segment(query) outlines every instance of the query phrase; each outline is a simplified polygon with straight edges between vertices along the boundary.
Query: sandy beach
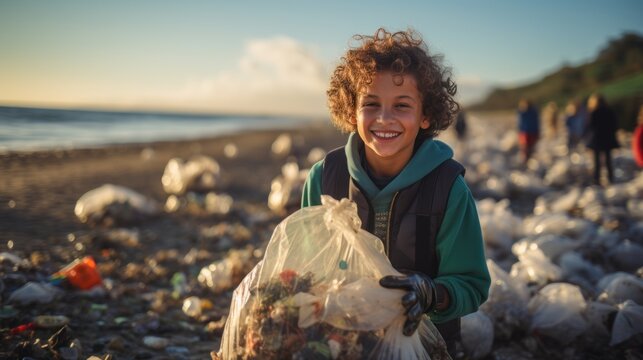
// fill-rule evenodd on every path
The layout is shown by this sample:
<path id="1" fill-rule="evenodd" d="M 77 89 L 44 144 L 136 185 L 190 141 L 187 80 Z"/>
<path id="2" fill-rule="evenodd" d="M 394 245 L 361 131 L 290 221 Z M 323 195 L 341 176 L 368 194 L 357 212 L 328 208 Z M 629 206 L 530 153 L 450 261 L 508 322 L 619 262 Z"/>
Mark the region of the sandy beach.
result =
<path id="1" fill-rule="evenodd" d="M 251 212 L 261 213 L 267 220 L 265 228 L 254 227 L 251 242 L 255 246 L 266 241 L 280 216 L 270 217 L 267 202 L 271 180 L 278 175 L 286 159 L 272 154 L 271 145 L 280 134 L 290 134 L 298 152 L 305 158 L 311 148 L 320 147 L 329 150 L 344 143 L 344 136 L 327 124 L 314 124 L 296 129 L 258 131 L 198 140 L 109 146 L 100 148 L 4 154 L 0 156 L 0 252 L 8 252 L 30 260 L 39 274 L 51 274 L 70 262 L 86 255 L 94 256 L 103 279 L 113 279 L 117 285 L 98 297 L 84 297 L 71 290 L 62 300 L 27 308 L 18 308 L 18 313 L 0 320 L 2 328 L 9 329 L 30 321 L 36 316 L 46 314 L 65 315 L 71 319 L 68 328 L 83 346 L 80 359 L 91 355 L 112 354 L 117 358 L 161 358 L 168 354 L 146 348 L 141 340 L 146 334 L 165 335 L 177 346 L 182 345 L 189 348 L 189 354 L 181 358 L 208 359 L 210 351 L 218 349 L 220 327 L 210 331 L 203 330 L 207 322 L 221 320 L 227 311 L 232 297 L 230 292 L 220 295 L 197 289 L 196 275 L 201 267 L 225 256 L 226 252 L 217 247 L 217 237 L 204 237 L 202 231 L 211 227 L 246 223 Z M 167 162 L 174 157 L 186 159 L 193 155 L 208 155 L 221 165 L 221 184 L 217 186 L 217 192 L 230 194 L 234 200 L 233 210 L 227 215 L 195 216 L 181 212 L 172 214 L 164 213 L 157 217 L 129 227 L 140 232 L 140 244 L 133 248 L 106 243 L 100 235 L 109 229 L 93 229 L 79 221 L 74 214 L 74 208 L 79 196 L 106 183 L 127 187 L 163 204 L 167 197 L 160 181 Z M 172 286 L 170 280 L 176 272 L 186 273 L 193 293 L 213 302 L 215 307 L 207 316 L 192 321 L 180 311 L 183 299 L 167 298 Z M 0 347 L 0 358 L 40 357 L 31 350 L 16 350 L 23 337 L 4 334 Z M 226 144 L 236 144 L 238 151 L 236 158 L 225 157 L 223 150 Z M 2 271 L 9 276 L 19 277 L 18 282 L 32 279 L 12 271 L 9 262 Z M 200 251 L 198 260 L 188 264 L 182 258 L 193 249 Z M 40 329 L 34 334 L 45 342 L 54 332 L 50 329 Z M 162 304 L 157 315 L 148 316 L 156 298 Z M 141 330 L 139 324 L 157 321 L 153 329 Z M 123 326 L 114 326 L 113 318 L 127 318 Z M 104 311 L 91 311 L 97 304 L 106 307 Z M 10 290 L 13 284 L 6 279 L 3 287 Z M 52 353 L 39 355 L 49 358 Z"/>
<path id="2" fill-rule="evenodd" d="M 280 133 L 290 133 L 299 146 L 304 157 L 312 147 L 321 147 L 328 150 L 343 144 L 344 136 L 327 124 L 319 124 L 304 128 L 292 130 L 271 130 L 251 132 L 215 138 L 172 142 L 158 142 L 146 144 L 117 145 L 92 149 L 63 150 L 0 154 L 0 246 L 6 249 L 7 241 L 12 240 L 15 246 L 13 250 L 28 252 L 67 242 L 67 234 L 84 228 L 74 215 L 74 206 L 79 197 L 86 192 L 107 183 L 125 186 L 163 203 L 167 196 L 162 188 L 161 179 L 165 165 L 173 156 L 185 159 L 198 154 L 210 156 L 221 165 L 222 184 L 219 191 L 228 193 L 237 201 L 265 204 L 270 188 L 270 181 L 278 174 L 285 159 L 272 156 L 270 149 L 273 141 Z M 238 147 L 238 156 L 233 159 L 224 156 L 223 147 L 231 142 Z"/>
<path id="3" fill-rule="evenodd" d="M 305 158 L 312 148 L 319 147 L 327 151 L 344 144 L 346 137 L 327 123 L 315 123 L 298 128 L 246 132 L 217 138 L 107 146 L 101 148 L 0 154 L 0 297 L 0 359 L 52 358 L 88 359 L 207 359 L 219 346 L 234 287 L 259 259 L 276 225 L 283 219 L 283 214 L 275 214 L 266 206 L 272 180 L 279 174 L 288 157 L 274 155 L 270 147 L 282 133 L 290 133 L 301 169 L 311 166 Z M 601 294 L 595 287 L 602 274 L 624 273 L 631 282 L 641 282 L 639 223 L 643 212 L 635 199 L 643 194 L 643 179 L 629 157 L 618 154 L 619 183 L 605 189 L 587 184 L 591 174 L 586 155 L 578 154 L 576 164 L 555 151 L 565 139 L 543 139 L 533 170 L 523 168 L 517 161 L 517 149 L 511 113 L 470 115 L 472 131 L 465 147 L 457 142 L 453 149 L 467 168 L 466 180 L 477 199 L 488 258 L 496 262 L 494 276 L 506 275 L 517 265 L 516 279 L 533 300 L 545 284 L 579 284 L 578 295 L 590 304 Z M 221 180 L 215 192 L 228 194 L 235 200 L 231 211 L 224 215 L 200 213 L 182 209 L 118 227 L 91 227 L 75 217 L 74 208 L 80 196 L 107 183 L 131 189 L 163 205 L 168 197 L 160 181 L 165 167 L 171 158 L 187 159 L 194 155 L 206 155 L 216 160 L 221 168 Z M 516 294 L 502 299 L 504 289 L 495 289 L 497 294 L 484 305 L 496 322 L 488 330 L 475 332 L 490 337 L 488 358 L 579 358 L 637 358 L 640 334 L 614 347 L 608 345 L 609 335 L 576 336 L 561 345 L 553 338 L 528 329 L 528 321 L 512 314 L 523 314 L 525 301 L 514 302 Z M 14 305 L 7 299 L 28 283 L 48 283 L 50 276 L 69 263 L 89 255 L 95 259 L 104 286 L 81 292 L 67 284 L 55 299 L 29 305 Z M 535 277 L 530 279 L 520 270 L 521 262 L 511 245 L 528 241 L 575 242 L 574 252 L 583 268 L 592 269 L 593 277 L 583 280 L 586 272 L 555 276 L 541 273 L 542 267 L 528 267 Z M 236 263 L 233 282 L 217 289 L 199 280 L 199 274 L 212 263 L 229 261 Z M 32 325 L 40 315 L 65 315 L 67 324 L 48 327 Z M 235 144 L 239 152 L 235 158 L 226 157 L 224 149 L 227 144 Z M 193 298 L 202 302 L 195 314 L 184 308 Z M 453 133 L 447 130 L 441 140 L 455 142 Z M 574 225 L 565 227 L 546 225 L 551 220 Z M 613 315 L 619 308 L 606 305 Z M 547 270 L 556 266 L 546 259 Z M 555 206 L 564 210 L 549 214 Z"/>

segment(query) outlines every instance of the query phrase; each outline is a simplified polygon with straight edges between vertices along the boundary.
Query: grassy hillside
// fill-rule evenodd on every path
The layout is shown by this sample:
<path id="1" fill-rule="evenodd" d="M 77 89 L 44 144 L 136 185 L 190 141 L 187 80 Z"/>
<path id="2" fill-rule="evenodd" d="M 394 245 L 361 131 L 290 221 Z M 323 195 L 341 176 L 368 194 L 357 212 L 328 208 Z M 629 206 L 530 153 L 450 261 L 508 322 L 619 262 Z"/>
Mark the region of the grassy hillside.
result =
<path id="1" fill-rule="evenodd" d="M 610 41 L 594 60 L 578 66 L 565 66 L 558 70 L 533 83 L 513 88 L 501 88 L 493 90 L 484 101 L 469 107 L 473 110 L 498 110 L 514 108 L 521 98 L 530 98 L 537 106 L 542 106 L 550 101 L 555 101 L 561 108 L 571 99 L 584 99 L 594 92 L 599 92 L 604 94 L 609 103 L 613 106 L 619 117 L 620 127 L 630 130 L 634 127 L 639 106 L 643 103 L 643 36 L 633 33 L 626 33 L 617 39 Z"/>

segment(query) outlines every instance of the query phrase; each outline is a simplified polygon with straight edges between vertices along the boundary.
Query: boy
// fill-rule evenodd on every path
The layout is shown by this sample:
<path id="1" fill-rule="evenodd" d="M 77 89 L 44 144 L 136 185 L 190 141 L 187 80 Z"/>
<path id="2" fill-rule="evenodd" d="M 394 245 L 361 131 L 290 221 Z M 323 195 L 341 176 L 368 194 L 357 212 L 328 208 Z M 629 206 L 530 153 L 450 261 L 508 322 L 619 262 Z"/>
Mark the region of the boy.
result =
<path id="1" fill-rule="evenodd" d="M 449 72 L 441 67 L 439 57 L 429 55 L 424 42 L 412 32 L 390 33 L 380 28 L 373 36 L 355 36 L 362 45 L 348 51 L 335 70 L 327 94 L 333 124 L 345 132 L 350 132 L 346 146 L 332 152 L 311 168 L 302 196 L 302 207 L 319 205 L 321 193 L 350 198 L 357 203 L 363 227 L 383 240 L 388 256 L 394 267 L 407 275 L 400 277 L 387 276 L 380 281 L 381 286 L 408 290 L 401 302 L 406 309 L 405 335 L 412 335 L 418 327 L 423 314 L 429 314 L 445 339 L 452 356 L 460 331 L 459 318 L 475 311 L 487 299 L 490 279 L 486 265 L 481 231 L 474 200 L 460 173 L 464 170 L 452 158 L 453 152 L 446 144 L 433 139 L 438 132 L 447 128 L 460 107 L 453 98 L 456 89 Z M 441 197 L 446 207 L 437 213 L 423 214 L 427 202 L 438 203 Z M 447 185 L 431 173 L 453 178 Z"/>

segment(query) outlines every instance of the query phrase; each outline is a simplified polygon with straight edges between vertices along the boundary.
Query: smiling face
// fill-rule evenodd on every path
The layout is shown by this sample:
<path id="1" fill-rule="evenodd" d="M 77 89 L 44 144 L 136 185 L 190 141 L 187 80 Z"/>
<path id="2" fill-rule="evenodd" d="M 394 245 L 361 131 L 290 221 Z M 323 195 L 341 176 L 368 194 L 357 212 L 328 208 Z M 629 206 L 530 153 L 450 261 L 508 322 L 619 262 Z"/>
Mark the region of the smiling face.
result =
<path id="1" fill-rule="evenodd" d="M 415 78 L 410 75 L 394 75 L 389 71 L 377 73 L 373 78 L 371 83 L 358 98 L 356 116 L 351 122 L 356 125 L 358 134 L 365 144 L 365 155 L 370 168 L 377 176 L 393 176 L 399 173 L 412 157 L 415 140 L 420 128 L 425 129 L 429 128 L 429 119 L 423 115 L 422 104 L 422 99 L 417 87 Z"/>

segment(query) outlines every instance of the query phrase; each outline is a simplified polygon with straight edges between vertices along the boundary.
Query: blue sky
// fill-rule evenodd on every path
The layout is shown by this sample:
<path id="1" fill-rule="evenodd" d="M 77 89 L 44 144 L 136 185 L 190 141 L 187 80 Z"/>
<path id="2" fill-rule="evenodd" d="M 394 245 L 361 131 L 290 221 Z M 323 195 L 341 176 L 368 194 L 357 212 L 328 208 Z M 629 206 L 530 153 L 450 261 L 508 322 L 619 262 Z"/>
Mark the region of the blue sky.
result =
<path id="1" fill-rule="evenodd" d="M 0 0 L 0 105 L 10 105 L 170 110 L 211 112 L 282 113 L 321 115 L 326 114 L 324 93 L 330 73 L 354 34 L 372 34 L 380 25 L 394 31 L 411 27 L 421 33 L 432 51 L 444 54 L 446 63 L 452 67 L 464 102 L 472 102 L 492 86 L 510 86 L 527 82 L 557 68 L 565 62 L 575 64 L 591 59 L 608 40 L 628 31 L 643 32 L 643 1 L 626 0 L 602 1 L 424 1 L 241 1 L 231 2 L 209 1 L 70 1 Z"/>

